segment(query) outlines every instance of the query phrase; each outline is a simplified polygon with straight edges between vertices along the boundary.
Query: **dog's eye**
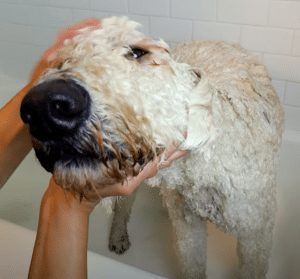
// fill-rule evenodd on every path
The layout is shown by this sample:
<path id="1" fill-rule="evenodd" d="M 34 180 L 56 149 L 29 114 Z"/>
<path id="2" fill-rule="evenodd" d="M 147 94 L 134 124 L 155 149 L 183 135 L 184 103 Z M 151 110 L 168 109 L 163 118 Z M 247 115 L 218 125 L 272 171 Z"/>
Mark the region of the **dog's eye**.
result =
<path id="1" fill-rule="evenodd" d="M 129 59 L 134 59 L 136 60 L 149 53 L 150 52 L 146 50 L 139 47 L 129 47 L 129 52 L 124 56 Z"/>

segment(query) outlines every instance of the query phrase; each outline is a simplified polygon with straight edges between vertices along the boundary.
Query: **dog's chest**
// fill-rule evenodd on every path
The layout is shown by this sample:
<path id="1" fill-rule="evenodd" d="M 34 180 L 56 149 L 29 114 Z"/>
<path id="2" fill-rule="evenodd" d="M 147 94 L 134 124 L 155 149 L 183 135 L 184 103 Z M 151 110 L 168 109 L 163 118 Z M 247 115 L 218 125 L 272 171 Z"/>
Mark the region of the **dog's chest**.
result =
<path id="1" fill-rule="evenodd" d="M 177 162 L 170 168 L 163 171 L 162 176 L 164 187 L 178 191 L 183 198 L 184 202 L 183 206 L 194 214 L 200 216 L 204 219 L 209 220 L 217 225 L 224 225 L 226 221 L 225 222 L 224 214 L 227 200 L 226 193 L 222 190 L 227 189 L 222 178 L 215 173 L 222 173 L 221 166 L 212 160 L 207 161 L 203 156 L 196 156 L 194 157 L 190 157 L 190 160 Z M 159 185 L 161 180 L 158 180 L 155 185 Z"/>
<path id="2" fill-rule="evenodd" d="M 224 223 L 224 218 L 225 204 L 226 200 L 225 195 L 218 191 L 215 187 L 204 186 L 194 191 L 183 191 L 182 194 L 184 197 L 185 202 L 185 206 L 196 215 L 200 215 L 203 219 L 207 219 L 216 224 L 216 225 L 220 225 Z"/>

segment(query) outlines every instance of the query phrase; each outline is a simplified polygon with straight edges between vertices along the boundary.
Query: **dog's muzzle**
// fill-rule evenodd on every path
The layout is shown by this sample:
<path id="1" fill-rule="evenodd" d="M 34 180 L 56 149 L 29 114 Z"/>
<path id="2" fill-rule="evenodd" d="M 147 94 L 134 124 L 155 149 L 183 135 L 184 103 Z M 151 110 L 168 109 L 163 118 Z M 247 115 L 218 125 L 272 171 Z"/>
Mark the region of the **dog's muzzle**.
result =
<path id="1" fill-rule="evenodd" d="M 33 143 L 38 143 L 44 148 L 35 148 L 37 156 L 41 163 L 48 171 L 52 171 L 54 166 L 55 162 L 65 156 L 71 156 L 77 153 L 76 149 L 68 139 L 73 139 L 90 115 L 90 111 L 91 101 L 88 92 L 81 86 L 73 80 L 56 79 L 41 83 L 31 89 L 24 98 L 21 105 L 21 117 L 24 122 L 29 125 L 30 132 L 33 138 Z"/>

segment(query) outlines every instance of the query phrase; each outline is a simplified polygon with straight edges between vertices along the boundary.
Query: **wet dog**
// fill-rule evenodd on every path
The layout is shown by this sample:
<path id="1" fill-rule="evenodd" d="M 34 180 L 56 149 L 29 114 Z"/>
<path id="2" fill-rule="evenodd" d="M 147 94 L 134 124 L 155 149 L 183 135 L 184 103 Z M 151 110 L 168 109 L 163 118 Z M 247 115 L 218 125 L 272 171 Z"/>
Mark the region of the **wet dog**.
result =
<path id="1" fill-rule="evenodd" d="M 23 101 L 21 108 L 22 119 L 29 125 L 36 154 L 44 168 L 53 173 L 57 183 L 86 197 L 96 189 L 107 184 L 124 181 L 128 175 L 136 176 L 145 165 L 172 143 L 190 151 L 188 156 L 175 162 L 170 168 L 163 170 L 155 177 L 146 182 L 151 185 L 160 186 L 162 195 L 175 231 L 177 252 L 182 266 L 182 278 L 205 278 L 206 254 L 206 220 L 209 220 L 225 231 L 237 236 L 241 278 L 265 278 L 271 249 L 276 201 L 275 197 L 276 169 L 282 132 L 283 112 L 278 98 L 274 91 L 265 67 L 242 48 L 222 42 L 193 42 L 180 44 L 171 51 L 165 42 L 150 39 L 136 29 L 137 24 L 124 18 L 113 18 L 99 20 L 99 26 L 81 28 L 77 34 L 67 39 L 55 54 L 49 56 L 45 68 Z M 117 202 L 109 247 L 119 253 L 128 248 L 129 243 L 126 226 L 129 217 L 132 198 Z M 183 136 L 187 131 L 187 139 Z"/>

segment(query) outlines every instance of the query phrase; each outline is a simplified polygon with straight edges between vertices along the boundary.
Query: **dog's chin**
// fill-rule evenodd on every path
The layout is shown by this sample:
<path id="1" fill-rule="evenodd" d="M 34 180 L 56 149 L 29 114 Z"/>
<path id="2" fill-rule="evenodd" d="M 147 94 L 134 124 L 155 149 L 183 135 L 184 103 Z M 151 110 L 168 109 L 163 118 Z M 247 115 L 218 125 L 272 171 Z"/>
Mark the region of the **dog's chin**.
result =
<path id="1" fill-rule="evenodd" d="M 49 152 L 45 152 L 39 149 L 35 149 L 35 154 L 41 165 L 47 172 L 53 173 L 58 166 L 62 166 L 66 169 L 83 169 L 90 168 L 94 169 L 99 163 L 99 159 L 77 153 L 70 154 L 66 154 L 63 150 L 60 151 L 56 150 L 49 150 Z"/>
<path id="2" fill-rule="evenodd" d="M 82 197 L 84 197 L 88 200 L 99 199 L 98 191 L 104 187 L 118 183 L 124 181 L 126 178 L 126 176 L 121 177 L 117 177 L 113 176 L 111 171 L 110 166 L 105 165 L 102 161 L 91 158 L 84 158 L 81 156 L 74 156 L 71 158 L 58 160 L 54 165 L 53 172 L 53 176 L 56 183 L 66 190 L 71 191 L 78 194 Z"/>
<path id="3" fill-rule="evenodd" d="M 81 141 L 63 139 L 58 141 L 48 141 L 44 142 L 33 138 L 33 146 L 37 157 L 40 163 L 45 170 L 53 174 L 55 181 L 65 189 L 69 189 L 82 195 L 87 196 L 92 192 L 107 185 L 122 182 L 129 176 L 136 176 L 142 169 L 149 159 L 143 156 L 135 158 L 128 152 L 117 152 L 121 150 L 104 149 L 101 153 L 96 144 L 83 145 L 77 144 Z"/>
<path id="4" fill-rule="evenodd" d="M 99 155 L 96 149 L 91 146 L 89 148 L 85 148 L 78 144 L 76 145 L 75 141 L 71 139 L 65 138 L 58 140 L 49 140 L 45 141 L 32 137 L 32 142 L 35 154 L 41 165 L 45 170 L 51 173 L 55 172 L 56 165 L 63 165 L 67 168 L 83 168 L 87 166 L 91 166 L 95 165 L 98 160 L 99 162 Z"/>
<path id="5" fill-rule="evenodd" d="M 49 156 L 44 152 L 38 149 L 34 149 L 35 153 L 36 156 L 42 167 L 48 172 L 53 173 L 54 169 L 54 166 L 57 161 L 57 160 L 50 156 Z"/>
<path id="6" fill-rule="evenodd" d="M 54 147 L 43 149 L 40 144 L 39 148 L 35 148 L 35 153 L 42 167 L 47 171 L 53 174 L 53 176 L 57 184 L 61 185 L 64 189 L 71 190 L 80 194 L 89 195 L 88 193 L 95 192 L 95 189 L 99 189 L 106 185 L 114 184 L 123 181 L 126 177 L 126 172 L 122 175 L 116 176 L 112 170 L 116 170 L 118 163 L 114 160 L 107 162 L 102 162 L 100 158 L 96 154 L 93 156 L 85 155 L 74 151 L 70 154 L 65 150 Z M 118 172 L 123 173 L 119 169 Z"/>

